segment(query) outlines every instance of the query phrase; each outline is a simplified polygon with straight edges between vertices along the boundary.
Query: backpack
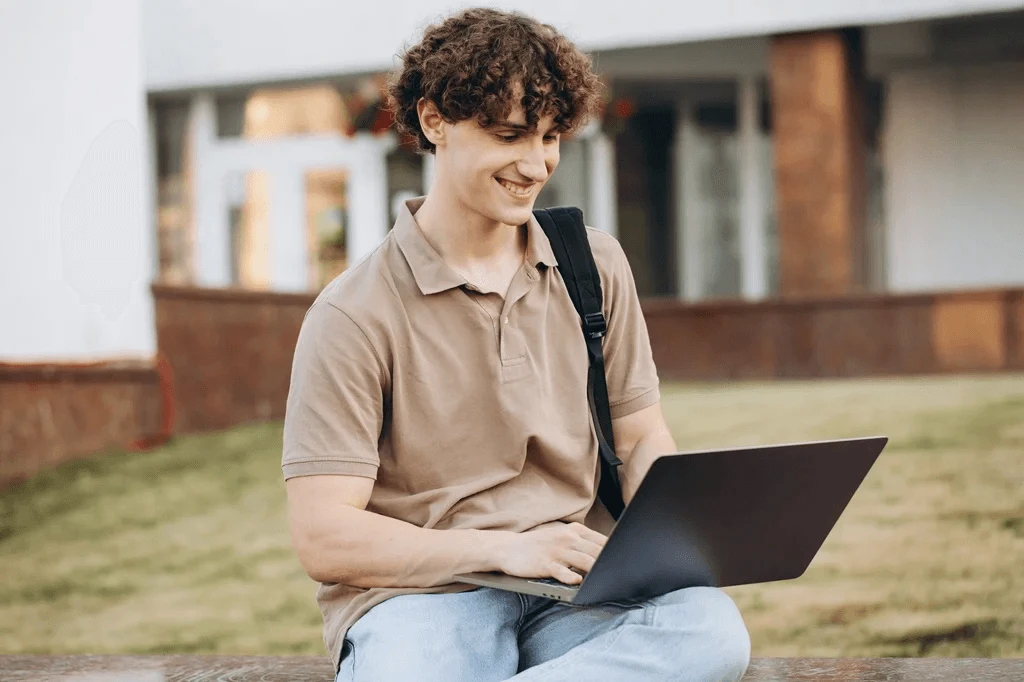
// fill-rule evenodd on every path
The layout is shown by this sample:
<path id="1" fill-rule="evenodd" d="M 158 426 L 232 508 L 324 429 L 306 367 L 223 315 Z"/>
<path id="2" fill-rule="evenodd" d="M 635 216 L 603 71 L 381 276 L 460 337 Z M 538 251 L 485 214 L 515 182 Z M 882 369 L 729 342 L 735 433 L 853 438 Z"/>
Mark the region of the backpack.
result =
<path id="1" fill-rule="evenodd" d="M 624 508 L 617 467 L 623 463 L 616 455 L 613 435 L 602 345 L 607 326 L 602 310 L 602 292 L 599 273 L 588 240 L 581 209 L 573 207 L 557 207 L 548 209 L 538 209 L 533 212 L 548 238 L 557 261 L 557 266 L 573 304 L 579 314 L 589 360 L 587 392 L 592 419 L 598 441 L 601 467 L 598 496 L 613 518 L 618 520 Z"/>

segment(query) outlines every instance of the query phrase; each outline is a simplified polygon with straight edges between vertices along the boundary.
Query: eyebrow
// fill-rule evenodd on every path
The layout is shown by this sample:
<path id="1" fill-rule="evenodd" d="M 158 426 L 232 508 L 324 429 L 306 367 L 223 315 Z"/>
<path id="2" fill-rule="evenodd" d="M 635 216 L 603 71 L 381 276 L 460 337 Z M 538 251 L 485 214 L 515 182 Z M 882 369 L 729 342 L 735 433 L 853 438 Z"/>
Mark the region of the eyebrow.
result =
<path id="1" fill-rule="evenodd" d="M 521 132 L 530 132 L 531 129 L 529 125 L 523 124 L 513 123 L 509 121 L 495 123 L 495 127 L 500 128 L 505 128 Z M 555 133 L 562 133 L 558 126 L 553 126 L 548 132 L 548 134 Z"/>
<path id="2" fill-rule="evenodd" d="M 513 123 L 509 121 L 503 121 L 496 123 L 497 127 L 502 128 L 506 128 L 518 131 L 525 132 L 529 132 L 530 128 L 527 124 L 521 124 Z"/>

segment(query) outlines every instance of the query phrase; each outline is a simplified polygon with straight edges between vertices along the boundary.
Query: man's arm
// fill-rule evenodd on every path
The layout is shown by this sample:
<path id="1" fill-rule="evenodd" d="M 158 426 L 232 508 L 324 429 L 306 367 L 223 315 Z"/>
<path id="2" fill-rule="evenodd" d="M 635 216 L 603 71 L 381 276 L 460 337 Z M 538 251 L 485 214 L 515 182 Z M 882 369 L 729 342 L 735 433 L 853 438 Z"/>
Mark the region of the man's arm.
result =
<path id="1" fill-rule="evenodd" d="M 595 260 L 601 272 L 605 312 L 608 326 L 603 345 L 607 383 L 616 453 L 624 464 L 619 470 L 624 501 L 628 504 L 650 466 L 658 456 L 675 452 L 675 444 L 663 417 L 659 402 L 659 383 L 645 320 L 628 260 L 618 241 L 609 235 L 590 229 L 588 233 Z"/>
<path id="2" fill-rule="evenodd" d="M 650 467 L 659 456 L 676 452 L 677 448 L 672 435 L 665 421 L 660 403 L 656 403 L 633 413 L 612 420 L 612 424 L 617 456 L 624 462 L 619 471 L 624 503 L 629 503 Z"/>
<path id="3" fill-rule="evenodd" d="M 429 530 L 365 510 L 375 481 L 364 477 L 340 475 L 315 475 L 290 478 L 286 484 L 292 542 L 301 563 L 310 577 L 320 582 L 345 584 L 364 588 L 393 586 L 426 587 L 450 583 L 452 575 L 466 572 L 498 570 L 496 559 L 502 533 L 473 530 Z"/>
<path id="4" fill-rule="evenodd" d="M 457 529 L 443 530 L 427 529 L 365 510 L 375 481 L 364 477 L 340 475 L 314 475 L 289 478 L 287 482 L 289 517 L 293 546 L 308 575 L 319 582 L 340 583 L 357 587 L 429 587 L 451 583 L 454 574 L 481 571 L 499 571 L 524 577 L 552 577 L 572 585 L 583 580 L 575 568 L 588 573 L 607 538 L 579 523 L 553 525 L 523 533 L 489 530 Z"/>

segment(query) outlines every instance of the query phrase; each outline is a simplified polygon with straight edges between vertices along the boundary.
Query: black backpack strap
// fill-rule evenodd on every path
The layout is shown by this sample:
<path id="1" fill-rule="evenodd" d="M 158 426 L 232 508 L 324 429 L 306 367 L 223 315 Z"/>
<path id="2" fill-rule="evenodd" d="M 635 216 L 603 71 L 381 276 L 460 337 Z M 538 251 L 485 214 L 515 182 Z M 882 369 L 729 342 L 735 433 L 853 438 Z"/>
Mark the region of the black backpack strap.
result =
<path id="1" fill-rule="evenodd" d="M 617 467 L 623 463 L 616 456 L 605 373 L 605 368 L 602 344 L 606 329 L 606 321 L 602 311 L 602 292 L 600 278 L 588 240 L 581 210 L 573 206 L 534 210 L 534 214 L 548 238 L 557 261 L 559 270 L 573 304 L 580 316 L 589 359 L 588 382 L 588 400 L 598 441 L 601 467 L 598 495 L 613 518 L 618 519 L 624 508 Z"/>

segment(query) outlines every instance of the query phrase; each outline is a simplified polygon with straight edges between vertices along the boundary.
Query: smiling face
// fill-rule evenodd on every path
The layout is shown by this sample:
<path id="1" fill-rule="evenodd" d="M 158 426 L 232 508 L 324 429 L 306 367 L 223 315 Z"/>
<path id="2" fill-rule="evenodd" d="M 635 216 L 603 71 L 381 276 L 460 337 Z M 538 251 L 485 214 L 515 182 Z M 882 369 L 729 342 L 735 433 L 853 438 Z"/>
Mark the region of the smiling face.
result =
<path id="1" fill-rule="evenodd" d="M 434 183 L 427 193 L 440 205 L 477 215 L 487 222 L 515 225 L 526 222 L 539 192 L 557 166 L 559 135 L 577 133 L 600 109 L 603 87 L 593 70 L 590 57 L 554 28 L 526 15 L 487 8 L 469 8 L 426 28 L 422 39 L 401 54 L 402 64 L 389 78 L 387 100 L 397 131 L 413 141 L 421 152 L 436 153 Z"/>
<path id="2" fill-rule="evenodd" d="M 445 134 L 437 150 L 437 175 L 434 181 L 465 208 L 490 222 L 508 225 L 521 225 L 528 221 L 538 194 L 550 178 L 559 162 L 560 132 L 551 116 L 542 117 L 535 128 L 528 128 L 522 107 L 514 107 L 506 120 L 484 127 L 473 119 L 445 124 Z"/>

